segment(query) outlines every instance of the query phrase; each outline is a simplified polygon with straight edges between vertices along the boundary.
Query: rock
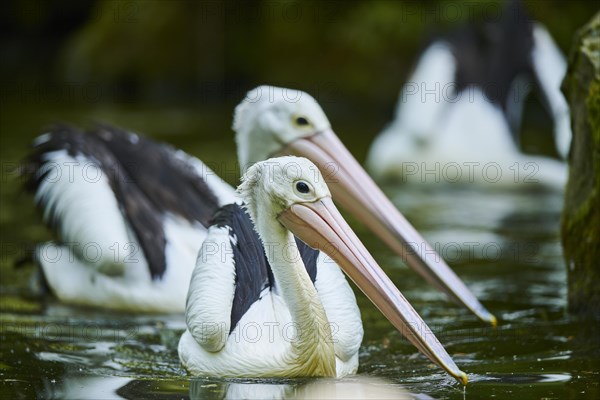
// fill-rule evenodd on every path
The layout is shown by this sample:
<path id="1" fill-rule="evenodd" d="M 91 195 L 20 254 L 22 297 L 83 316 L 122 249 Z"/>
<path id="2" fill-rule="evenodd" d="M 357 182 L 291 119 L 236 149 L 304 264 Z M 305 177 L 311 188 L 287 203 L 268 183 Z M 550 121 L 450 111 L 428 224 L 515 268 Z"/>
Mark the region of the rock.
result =
<path id="1" fill-rule="evenodd" d="M 562 240 L 568 273 L 569 299 L 569 310 L 573 313 L 590 315 L 600 319 L 600 11 L 583 27 L 576 34 L 569 60 L 569 68 L 562 89 L 570 104 L 573 133 L 573 139 L 569 158 L 570 170 L 562 219 Z"/>

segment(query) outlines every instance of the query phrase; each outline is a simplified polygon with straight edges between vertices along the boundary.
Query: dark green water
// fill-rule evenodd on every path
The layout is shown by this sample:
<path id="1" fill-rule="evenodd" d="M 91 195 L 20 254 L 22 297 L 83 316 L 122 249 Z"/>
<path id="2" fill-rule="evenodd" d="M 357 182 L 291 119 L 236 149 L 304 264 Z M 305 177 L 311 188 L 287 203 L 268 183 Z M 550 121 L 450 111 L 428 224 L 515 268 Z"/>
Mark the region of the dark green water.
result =
<path id="1" fill-rule="evenodd" d="M 408 391 L 442 399 L 483 398 L 512 399 L 595 399 L 600 397 L 600 328 L 597 322 L 579 320 L 566 314 L 566 276 L 558 233 L 563 194 L 554 192 L 441 187 L 397 187 L 389 185 L 384 188 L 397 206 L 442 254 L 500 322 L 495 329 L 483 325 L 471 315 L 452 304 L 399 262 L 381 243 L 356 224 L 352 224 L 371 252 L 431 327 L 458 364 L 471 378 L 466 391 L 438 368 L 432 365 L 395 331 L 363 295 L 359 295 L 366 335 L 360 353 L 360 374 L 383 378 L 391 385 L 401 385 Z M 220 108 L 152 110 L 123 106 L 112 108 L 91 104 L 74 107 L 55 106 L 47 99 L 32 101 L 3 105 L 0 119 L 2 174 L 0 221 L 2 232 L 0 319 L 0 398 L 184 398 L 192 394 L 200 398 L 243 397 L 258 393 L 263 398 L 268 390 L 279 396 L 300 390 L 308 381 L 192 380 L 179 365 L 176 346 L 184 325 L 183 317 L 156 315 L 137 316 L 64 306 L 49 298 L 41 299 L 29 296 L 28 281 L 35 268 L 28 263 L 18 269 L 13 266 L 35 243 L 51 237 L 32 205 L 32 199 L 20 191 L 21 180 L 13 169 L 40 127 L 57 119 L 85 123 L 95 120 L 111 121 L 168 141 L 216 166 L 232 184 L 237 180 L 232 134 L 229 128 L 231 113 Z M 359 132 L 366 127 L 371 135 L 378 127 L 343 120 L 343 115 L 330 118 L 342 138 L 361 159 L 370 139 Z"/>

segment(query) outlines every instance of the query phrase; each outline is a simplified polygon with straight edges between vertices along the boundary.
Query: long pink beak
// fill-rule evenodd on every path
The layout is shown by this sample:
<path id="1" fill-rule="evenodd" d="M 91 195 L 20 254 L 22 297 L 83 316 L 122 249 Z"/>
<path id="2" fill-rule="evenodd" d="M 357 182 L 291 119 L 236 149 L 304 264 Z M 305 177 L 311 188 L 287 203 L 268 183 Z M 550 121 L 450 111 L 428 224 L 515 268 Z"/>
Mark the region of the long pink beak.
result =
<path id="1" fill-rule="evenodd" d="M 306 157 L 318 166 L 332 192 L 333 197 L 370 229 L 391 248 L 411 267 L 433 285 L 470 310 L 482 320 L 496 326 L 496 319 L 477 299 L 454 272 L 406 219 L 401 214 L 373 181 L 331 129 L 308 137 L 298 139 L 287 145 L 280 153 Z"/>
<path id="2" fill-rule="evenodd" d="M 286 228 L 311 247 L 320 249 L 333 259 L 397 329 L 426 356 L 466 386 L 468 380 L 467 375 L 459 369 L 427 325 L 379 266 L 340 214 L 329 196 L 313 202 L 295 204 L 279 214 L 278 219 Z"/>

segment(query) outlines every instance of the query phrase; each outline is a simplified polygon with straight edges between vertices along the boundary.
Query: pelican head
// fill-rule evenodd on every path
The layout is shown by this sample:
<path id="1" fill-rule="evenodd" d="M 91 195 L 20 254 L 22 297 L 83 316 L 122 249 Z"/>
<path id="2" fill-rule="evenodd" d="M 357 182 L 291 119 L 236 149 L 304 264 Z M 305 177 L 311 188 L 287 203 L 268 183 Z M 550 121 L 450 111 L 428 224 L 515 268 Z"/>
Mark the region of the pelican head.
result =
<path id="1" fill-rule="evenodd" d="M 495 325 L 496 320 L 475 297 L 444 261 L 432 248 L 400 213 L 373 181 L 342 143 L 332 129 L 329 120 L 315 99 L 305 92 L 269 86 L 260 86 L 249 92 L 241 104 L 236 107 L 233 126 L 238 147 L 238 156 L 243 172 L 255 163 L 276 156 L 292 155 L 309 158 L 323 174 L 320 178 L 327 182 L 336 200 L 376 234 L 410 266 L 432 284 L 452 298 L 469 309 L 481 319 Z"/>
<path id="2" fill-rule="evenodd" d="M 236 139 L 240 164 L 244 168 L 249 167 L 256 162 L 264 160 L 281 151 L 283 147 L 301 138 L 306 138 L 331 129 L 329 120 L 315 99 L 305 92 L 289 89 L 263 85 L 258 87 L 247 93 L 246 97 L 236 108 L 234 116 L 233 128 L 236 133 Z"/>
<path id="3" fill-rule="evenodd" d="M 343 218 L 331 200 L 331 195 L 322 175 L 313 163 L 304 158 L 288 156 L 270 159 L 255 164 L 248 169 L 237 191 L 246 204 L 249 213 L 262 240 L 282 237 L 281 232 L 288 230 L 308 245 L 322 251 L 332 258 L 402 334 L 432 361 L 444 369 L 463 384 L 467 384 L 467 375 L 460 370 L 428 327 L 375 261 Z M 282 272 L 273 268 L 275 275 Z"/>
<path id="4" fill-rule="evenodd" d="M 255 224 L 266 218 L 276 219 L 280 213 L 296 204 L 314 202 L 325 197 L 331 197 L 329 189 L 317 167 L 308 160 L 300 157 L 289 156 L 270 159 L 254 164 L 248 169 L 243 178 L 242 183 L 238 188 L 238 193 L 246 205 L 246 209 Z"/>

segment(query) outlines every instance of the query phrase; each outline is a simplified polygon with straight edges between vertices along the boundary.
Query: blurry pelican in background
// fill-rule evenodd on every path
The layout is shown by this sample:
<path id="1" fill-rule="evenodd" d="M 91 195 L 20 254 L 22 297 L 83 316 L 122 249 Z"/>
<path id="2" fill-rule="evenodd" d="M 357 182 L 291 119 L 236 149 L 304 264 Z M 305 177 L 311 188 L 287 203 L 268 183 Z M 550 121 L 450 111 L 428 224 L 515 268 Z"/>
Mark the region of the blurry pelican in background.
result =
<path id="1" fill-rule="evenodd" d="M 519 133 L 524 102 L 531 86 L 541 95 L 543 103 L 554 124 L 554 139 L 556 150 L 563 160 L 567 157 L 571 140 L 570 119 L 568 105 L 560 90 L 561 83 L 566 71 L 565 59 L 547 31 L 541 24 L 530 22 L 519 0 L 508 2 L 499 20 L 481 27 L 469 25 L 434 42 L 423 52 L 412 75 L 402 89 L 395 114 L 395 118 L 375 140 L 370 149 L 367 160 L 368 169 L 378 177 L 400 177 L 403 182 L 425 183 L 454 182 L 508 185 L 538 183 L 557 188 L 563 188 L 567 177 L 567 165 L 561 160 L 523 153 L 519 147 Z"/>

